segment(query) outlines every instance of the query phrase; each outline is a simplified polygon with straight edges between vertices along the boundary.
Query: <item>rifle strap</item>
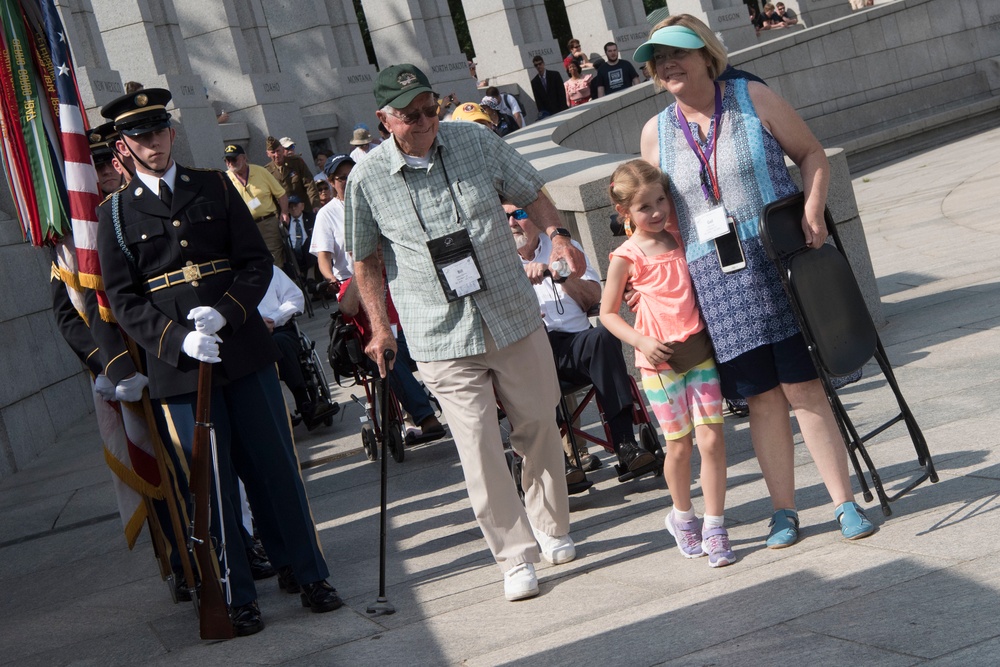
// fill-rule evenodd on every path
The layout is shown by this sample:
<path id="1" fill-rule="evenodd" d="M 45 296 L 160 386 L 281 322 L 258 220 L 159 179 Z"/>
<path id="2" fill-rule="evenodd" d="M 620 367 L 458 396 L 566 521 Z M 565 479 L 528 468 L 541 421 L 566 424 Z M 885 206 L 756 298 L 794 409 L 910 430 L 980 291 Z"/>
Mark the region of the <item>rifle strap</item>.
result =
<path id="1" fill-rule="evenodd" d="M 219 546 L 221 562 L 221 582 L 225 585 L 227 607 L 232 605 L 232 591 L 230 581 L 230 573 L 226 543 L 225 521 L 222 509 L 223 505 L 222 500 L 216 437 L 214 426 L 210 426 L 211 461 L 213 470 L 219 519 L 219 531 L 221 542 Z"/>

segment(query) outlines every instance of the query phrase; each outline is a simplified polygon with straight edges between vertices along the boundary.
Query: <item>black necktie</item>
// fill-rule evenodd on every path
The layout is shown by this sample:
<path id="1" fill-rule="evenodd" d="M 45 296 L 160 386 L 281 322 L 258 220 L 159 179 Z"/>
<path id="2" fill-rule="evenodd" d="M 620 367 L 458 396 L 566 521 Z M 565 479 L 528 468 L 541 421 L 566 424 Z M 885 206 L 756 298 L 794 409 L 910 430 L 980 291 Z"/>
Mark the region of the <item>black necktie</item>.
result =
<path id="1" fill-rule="evenodd" d="M 159 183 L 159 196 L 162 202 L 170 209 L 172 205 L 172 191 L 165 181 L 161 179 Z"/>

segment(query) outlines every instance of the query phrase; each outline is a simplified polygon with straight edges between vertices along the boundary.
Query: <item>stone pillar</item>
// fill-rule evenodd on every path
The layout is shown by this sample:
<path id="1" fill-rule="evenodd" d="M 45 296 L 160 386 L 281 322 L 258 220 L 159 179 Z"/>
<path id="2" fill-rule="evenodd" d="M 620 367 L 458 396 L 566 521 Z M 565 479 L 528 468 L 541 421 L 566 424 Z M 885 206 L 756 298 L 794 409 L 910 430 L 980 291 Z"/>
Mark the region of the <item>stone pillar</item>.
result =
<path id="1" fill-rule="evenodd" d="M 525 111 L 526 119 L 535 117 L 537 109 L 532 98 L 530 81 L 536 74 L 531 61 L 537 55 L 544 59 L 547 69 L 559 72 L 565 78 L 559 46 L 552 36 L 550 24 L 542 0 L 465 0 L 464 5 L 467 22 L 477 55 L 477 73 L 481 79 L 489 79 L 490 83 L 516 95 Z M 509 90 L 514 85 L 519 90 Z"/>
<path id="2" fill-rule="evenodd" d="M 476 89 L 476 82 L 469 73 L 466 54 L 460 52 L 447 0 L 364 0 L 363 4 L 370 34 L 381 68 L 402 63 L 412 63 L 424 71 L 439 94 L 443 96 L 454 92 L 461 101 L 478 100 L 480 96 Z"/>
<path id="3" fill-rule="evenodd" d="M 82 103 L 87 113 L 91 127 L 105 122 L 99 111 L 100 107 L 124 93 L 124 88 L 118 71 L 110 69 L 102 35 L 97 23 L 91 4 L 86 0 L 55 0 L 55 4 L 67 36 L 74 62 L 76 75 Z"/>
<path id="4" fill-rule="evenodd" d="M 352 0 L 323 0 L 306 6 L 299 0 L 273 0 L 262 5 L 278 66 L 285 80 L 291 79 L 295 85 L 295 100 L 301 109 L 306 132 L 309 140 L 332 139 L 336 148 L 349 153 L 352 130 L 359 123 L 364 123 L 374 135 L 377 125 L 373 92 L 376 69 L 368 61 Z M 311 165 L 309 150 L 302 137 L 297 148 Z"/>
<path id="5" fill-rule="evenodd" d="M 747 7 L 741 0 L 672 0 L 669 6 L 672 13 L 688 13 L 701 19 L 715 32 L 720 34 L 729 53 L 757 45 L 758 41 L 754 28 L 750 23 Z M 845 6 L 850 6 L 844 1 Z"/>
<path id="6" fill-rule="evenodd" d="M 565 5 L 571 28 L 573 38 L 580 40 L 583 51 L 589 55 L 595 53 L 604 59 L 604 43 L 614 42 L 618 45 L 620 57 L 631 62 L 633 53 L 648 37 L 650 27 L 646 21 L 642 0 L 566 0 Z M 675 12 L 672 2 L 669 8 Z M 567 45 L 559 45 L 565 49 Z"/>
<path id="7" fill-rule="evenodd" d="M 201 166 L 224 168 L 222 149 L 227 142 L 244 144 L 251 163 L 266 164 L 265 138 L 269 135 L 292 137 L 307 149 L 305 128 L 296 98 L 297 88 L 295 79 L 281 74 L 260 0 L 222 0 L 208 4 L 203 0 L 172 0 L 191 67 L 205 83 L 201 99 L 210 106 L 215 137 L 211 138 L 209 161 Z M 229 115 L 227 123 L 218 125 L 213 117 L 223 110 Z"/>
<path id="8" fill-rule="evenodd" d="M 89 375 L 64 341 L 55 324 L 49 292 L 50 261 L 47 251 L 24 244 L 9 188 L 4 183 L 0 188 L 0 327 L 0 373 L 5 380 L 0 385 L 0 479 L 19 471 L 51 446 L 57 434 L 82 420 L 93 419 L 87 415 L 93 411 Z"/>
<path id="9" fill-rule="evenodd" d="M 201 78 L 193 73 L 173 2 L 169 0 L 142 0 L 126 3 L 115 0 L 91 0 L 94 15 L 106 48 L 109 66 L 121 73 L 122 79 L 137 81 L 148 87 L 168 88 L 174 94 L 169 109 L 178 132 L 174 148 L 175 159 L 180 163 L 196 167 L 218 167 L 221 162 L 222 139 Z"/>

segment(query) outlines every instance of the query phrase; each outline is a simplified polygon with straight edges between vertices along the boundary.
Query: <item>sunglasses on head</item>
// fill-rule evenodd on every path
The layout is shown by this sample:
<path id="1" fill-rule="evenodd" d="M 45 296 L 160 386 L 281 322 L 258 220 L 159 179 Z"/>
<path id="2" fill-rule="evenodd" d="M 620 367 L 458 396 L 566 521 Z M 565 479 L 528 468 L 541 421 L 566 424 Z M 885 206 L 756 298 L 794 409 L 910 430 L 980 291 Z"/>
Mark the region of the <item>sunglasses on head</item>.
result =
<path id="1" fill-rule="evenodd" d="M 410 113 L 399 113 L 394 111 L 388 112 L 393 116 L 400 120 L 407 125 L 413 125 L 420 121 L 421 117 L 431 118 L 436 117 L 439 113 L 441 107 L 438 103 Z"/>
<path id="2" fill-rule="evenodd" d="M 507 217 L 512 217 L 516 220 L 524 220 L 528 218 L 528 213 L 524 210 L 519 208 L 509 213 Z"/>

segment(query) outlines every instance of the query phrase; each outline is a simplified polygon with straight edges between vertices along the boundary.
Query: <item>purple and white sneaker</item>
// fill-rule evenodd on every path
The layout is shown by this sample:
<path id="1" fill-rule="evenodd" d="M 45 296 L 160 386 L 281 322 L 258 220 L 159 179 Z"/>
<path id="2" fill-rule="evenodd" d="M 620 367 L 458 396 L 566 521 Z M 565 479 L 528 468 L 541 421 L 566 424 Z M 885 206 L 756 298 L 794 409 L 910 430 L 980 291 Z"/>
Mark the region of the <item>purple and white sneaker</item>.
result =
<path id="1" fill-rule="evenodd" d="M 702 535 L 701 549 L 709 555 L 709 565 L 714 568 L 721 567 L 734 563 L 736 559 L 735 553 L 731 549 L 727 530 L 723 527 L 716 527 L 705 530 Z"/>
<path id="2" fill-rule="evenodd" d="M 685 558 L 696 558 L 706 555 L 703 549 L 701 532 L 702 521 L 696 517 L 689 521 L 676 521 L 672 509 L 665 518 L 665 526 L 669 533 L 675 538 L 678 549 Z"/>

